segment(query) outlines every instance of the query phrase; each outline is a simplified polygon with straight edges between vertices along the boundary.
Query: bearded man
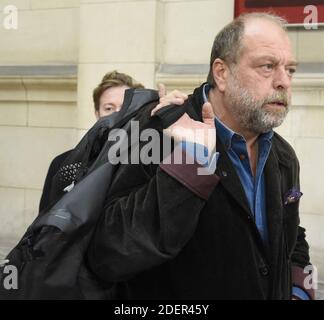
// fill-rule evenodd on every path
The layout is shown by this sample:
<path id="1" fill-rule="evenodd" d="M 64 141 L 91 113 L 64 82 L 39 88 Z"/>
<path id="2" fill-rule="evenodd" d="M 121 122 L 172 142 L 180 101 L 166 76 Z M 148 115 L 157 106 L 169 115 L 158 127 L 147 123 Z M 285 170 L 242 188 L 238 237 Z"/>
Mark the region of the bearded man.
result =
<path id="1" fill-rule="evenodd" d="M 294 150 L 285 140 L 272 130 L 283 122 L 289 110 L 292 78 L 297 65 L 285 27 L 285 21 L 278 16 L 262 13 L 251 13 L 239 17 L 228 25 L 216 36 L 211 53 L 210 68 L 207 82 L 197 89 L 180 108 L 185 110 L 184 114 L 163 132 L 179 143 L 182 139 L 181 135 L 187 130 L 173 130 L 178 128 L 203 130 L 205 134 L 186 136 L 186 144 L 178 143 L 173 152 L 180 152 L 186 156 L 190 153 L 196 159 L 195 163 L 174 164 L 172 155 L 158 165 L 120 165 L 110 191 L 109 202 L 98 226 L 89 251 L 89 263 L 95 273 L 104 281 L 126 281 L 128 298 L 137 299 L 309 299 L 314 297 L 312 286 L 307 285 L 305 267 L 310 264 L 308 245 L 305 239 L 305 229 L 299 226 L 299 200 L 302 194 L 299 189 L 299 165 Z M 209 151 L 210 163 L 203 163 L 193 147 L 202 145 Z M 142 116 L 141 121 L 150 123 L 150 116 L 156 115 L 160 107 L 152 105 Z M 198 174 L 200 167 L 210 168 L 213 161 L 217 161 L 217 168 L 208 175 Z M 212 139 L 208 139 L 210 129 L 214 132 Z"/>

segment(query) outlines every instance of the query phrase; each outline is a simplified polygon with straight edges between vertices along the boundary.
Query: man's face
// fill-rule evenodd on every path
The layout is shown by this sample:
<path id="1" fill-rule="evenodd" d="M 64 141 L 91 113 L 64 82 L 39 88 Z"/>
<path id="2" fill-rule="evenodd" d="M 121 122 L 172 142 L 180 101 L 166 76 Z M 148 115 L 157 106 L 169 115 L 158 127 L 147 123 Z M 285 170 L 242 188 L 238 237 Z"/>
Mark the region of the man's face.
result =
<path id="1" fill-rule="evenodd" d="M 115 112 L 119 112 L 122 106 L 124 98 L 125 90 L 129 89 L 129 87 L 127 86 L 115 86 L 117 87 L 112 87 L 105 90 L 102 94 L 100 98 L 99 109 L 100 110 L 96 111 L 96 116 L 98 120 L 101 117 L 110 115 Z"/>
<path id="2" fill-rule="evenodd" d="M 232 68 L 226 83 L 225 98 L 225 102 L 230 112 L 240 125 L 244 129 L 259 133 L 267 132 L 273 128 L 281 125 L 288 112 L 288 108 L 291 100 L 291 86 L 292 76 L 296 68 L 296 62 L 293 57 L 292 51 L 289 39 L 285 32 L 278 26 L 271 22 L 264 20 L 253 20 L 246 23 L 243 41 L 244 48 L 237 64 Z"/>

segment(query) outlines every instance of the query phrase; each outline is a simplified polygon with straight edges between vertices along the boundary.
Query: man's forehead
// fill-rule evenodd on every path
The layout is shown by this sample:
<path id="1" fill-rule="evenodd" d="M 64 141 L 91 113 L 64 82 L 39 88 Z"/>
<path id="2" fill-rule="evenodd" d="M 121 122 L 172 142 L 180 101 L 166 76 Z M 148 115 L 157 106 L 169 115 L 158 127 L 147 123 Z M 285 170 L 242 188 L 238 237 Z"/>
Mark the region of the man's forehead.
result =
<path id="1" fill-rule="evenodd" d="M 251 52 L 250 55 L 250 57 L 253 61 L 262 63 L 263 62 L 269 62 L 278 63 L 280 60 L 280 55 L 266 53 L 260 52 Z M 298 65 L 298 61 L 291 55 L 292 56 L 286 57 L 286 59 L 285 64 L 288 65 L 292 66 L 296 66 Z"/>
<path id="2" fill-rule="evenodd" d="M 287 35 L 287 33 L 283 28 L 283 27 L 276 22 L 269 19 L 263 18 L 250 18 L 245 21 L 244 26 L 244 34 L 246 35 L 255 36 L 259 34 L 261 34 L 265 36 L 274 32 L 282 33 L 282 35 Z"/>
<path id="3" fill-rule="evenodd" d="M 276 42 L 263 40 L 258 42 L 257 39 L 250 39 L 246 38 L 243 42 L 243 49 L 240 57 L 246 56 L 254 60 L 259 60 L 263 59 L 276 60 L 283 58 L 288 61 L 292 64 L 298 64 L 294 56 L 293 50 L 290 42 L 279 42 L 281 41 Z"/>
<path id="4" fill-rule="evenodd" d="M 288 60 L 295 61 L 292 50 L 291 42 L 287 33 L 278 25 L 272 22 L 264 21 L 253 21 L 247 24 L 242 38 L 243 50 L 242 54 L 247 53 L 251 56 L 256 56 L 254 57 L 269 55 L 273 55 L 275 56 L 283 52 L 284 52 Z"/>
<path id="5" fill-rule="evenodd" d="M 247 21 L 246 20 L 244 29 L 243 38 L 251 40 L 255 39 L 259 42 L 271 42 L 275 43 L 282 42 L 290 43 L 288 33 L 284 30 L 282 26 L 275 22 L 265 19 L 251 19 Z"/>

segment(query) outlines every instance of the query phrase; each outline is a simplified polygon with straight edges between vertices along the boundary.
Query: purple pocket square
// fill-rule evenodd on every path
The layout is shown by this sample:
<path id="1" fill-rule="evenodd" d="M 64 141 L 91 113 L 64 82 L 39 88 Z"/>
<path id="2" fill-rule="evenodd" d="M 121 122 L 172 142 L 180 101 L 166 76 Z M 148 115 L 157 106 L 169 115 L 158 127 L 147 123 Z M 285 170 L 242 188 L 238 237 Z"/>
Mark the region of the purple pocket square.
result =
<path id="1" fill-rule="evenodd" d="M 300 199 L 303 194 L 300 190 L 294 187 L 295 188 L 290 189 L 285 195 L 284 200 L 284 205 L 288 205 L 288 204 L 296 202 Z"/>

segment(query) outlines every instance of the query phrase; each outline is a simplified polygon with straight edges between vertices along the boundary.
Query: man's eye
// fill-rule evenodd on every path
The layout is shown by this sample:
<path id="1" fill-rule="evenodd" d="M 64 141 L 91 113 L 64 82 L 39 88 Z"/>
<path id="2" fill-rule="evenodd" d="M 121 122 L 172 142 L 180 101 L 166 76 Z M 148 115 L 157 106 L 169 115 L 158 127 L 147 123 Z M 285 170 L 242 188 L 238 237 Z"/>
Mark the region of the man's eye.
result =
<path id="1" fill-rule="evenodd" d="M 287 71 L 290 76 L 292 76 L 296 71 L 296 69 L 294 68 L 288 68 Z"/>
<path id="2" fill-rule="evenodd" d="M 266 64 L 261 67 L 266 71 L 270 71 L 273 70 L 274 66 L 273 64 Z"/>

